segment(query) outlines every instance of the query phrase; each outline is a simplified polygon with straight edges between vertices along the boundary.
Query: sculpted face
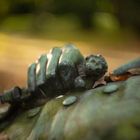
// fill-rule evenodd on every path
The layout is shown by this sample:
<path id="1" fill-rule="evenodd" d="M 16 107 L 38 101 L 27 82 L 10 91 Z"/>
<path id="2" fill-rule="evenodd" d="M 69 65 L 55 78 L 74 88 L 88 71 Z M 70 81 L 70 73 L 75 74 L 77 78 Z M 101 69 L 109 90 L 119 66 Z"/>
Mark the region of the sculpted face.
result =
<path id="1" fill-rule="evenodd" d="M 95 75 L 98 79 L 98 77 L 102 77 L 106 72 L 108 67 L 105 59 L 100 55 L 91 55 L 89 56 L 88 56 L 84 59 L 86 60 L 85 67 L 85 72 L 87 76 L 94 76 L 95 78 Z"/>

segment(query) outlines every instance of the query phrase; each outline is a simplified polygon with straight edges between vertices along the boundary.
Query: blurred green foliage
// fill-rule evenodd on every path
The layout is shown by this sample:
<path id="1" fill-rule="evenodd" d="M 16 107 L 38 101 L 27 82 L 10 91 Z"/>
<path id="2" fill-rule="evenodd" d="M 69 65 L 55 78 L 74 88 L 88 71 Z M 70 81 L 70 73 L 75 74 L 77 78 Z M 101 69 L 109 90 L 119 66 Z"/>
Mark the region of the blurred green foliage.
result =
<path id="1" fill-rule="evenodd" d="M 139 17 L 140 13 L 140 1 L 138 0 L 111 0 L 113 1 L 113 5 L 115 10 L 114 9 L 114 13 L 119 21 L 121 26 L 123 27 L 127 26 L 126 25 L 131 27 L 135 29 L 135 31 L 139 32 L 140 34 L 140 15 Z"/>
<path id="2" fill-rule="evenodd" d="M 96 27 L 102 25 L 103 25 L 104 21 L 105 21 L 105 26 L 109 27 L 111 23 L 112 25 L 111 17 L 110 19 L 111 16 L 113 20 L 113 24 L 115 20 L 115 25 L 122 27 L 128 27 L 134 29 L 138 32 L 140 32 L 140 1 L 138 0 L 107 0 L 106 1 L 102 0 L 66 0 L 15 0 L 1 0 L 0 3 L 0 22 L 2 22 L 9 17 L 14 15 L 15 16 L 22 16 L 26 14 L 28 14 L 32 15 L 30 20 L 31 24 L 30 22 L 31 31 L 40 31 L 43 26 L 45 26 L 43 24 L 47 19 L 49 22 L 50 15 L 56 16 L 63 15 L 72 15 L 78 21 L 80 26 L 84 29 L 98 28 Z M 109 25 L 106 21 L 109 19 L 110 22 Z M 99 19 L 103 18 L 103 20 Z"/>

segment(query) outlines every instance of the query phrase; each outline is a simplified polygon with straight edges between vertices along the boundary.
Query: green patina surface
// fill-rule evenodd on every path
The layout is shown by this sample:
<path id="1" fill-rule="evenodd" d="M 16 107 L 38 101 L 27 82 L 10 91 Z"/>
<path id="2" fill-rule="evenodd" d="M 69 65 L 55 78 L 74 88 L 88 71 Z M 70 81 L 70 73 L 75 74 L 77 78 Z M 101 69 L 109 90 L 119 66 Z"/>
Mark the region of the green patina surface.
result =
<path id="1" fill-rule="evenodd" d="M 49 101 L 43 106 L 42 105 L 42 110 L 38 114 L 31 118 L 27 117 L 29 111 L 24 111 L 24 112 L 16 116 L 13 122 L 6 128 L 2 131 L 9 136 L 10 140 L 44 140 L 48 139 L 51 140 L 64 140 L 62 139 L 69 140 L 97 140 L 101 139 L 105 140 L 139 140 L 140 138 L 140 76 L 136 76 L 128 79 L 127 81 L 121 82 L 107 83 L 110 84 L 114 84 L 118 86 L 118 90 L 117 90 L 110 94 L 106 94 L 102 91 L 104 91 L 105 86 L 86 91 L 76 91 L 70 92 L 66 95 L 60 98 L 54 98 Z M 69 106 L 63 106 L 63 100 L 72 95 L 77 97 L 77 101 L 73 104 Z"/>

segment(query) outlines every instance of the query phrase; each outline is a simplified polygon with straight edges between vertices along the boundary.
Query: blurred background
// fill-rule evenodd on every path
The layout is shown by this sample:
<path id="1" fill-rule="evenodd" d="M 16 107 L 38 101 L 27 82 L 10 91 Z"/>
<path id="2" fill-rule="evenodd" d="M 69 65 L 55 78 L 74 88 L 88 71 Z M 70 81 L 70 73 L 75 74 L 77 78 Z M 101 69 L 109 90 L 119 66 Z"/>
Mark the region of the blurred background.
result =
<path id="1" fill-rule="evenodd" d="M 107 59 L 109 66 L 109 71 L 126 62 L 132 59 L 136 58 L 140 56 L 140 0 L 0 0 L 0 91 L 7 89 L 15 85 L 26 86 L 27 72 L 28 65 L 35 61 L 41 54 L 46 53 L 54 46 L 62 46 L 68 42 L 74 43 L 81 51 L 85 56 L 89 54 L 101 54 Z"/>

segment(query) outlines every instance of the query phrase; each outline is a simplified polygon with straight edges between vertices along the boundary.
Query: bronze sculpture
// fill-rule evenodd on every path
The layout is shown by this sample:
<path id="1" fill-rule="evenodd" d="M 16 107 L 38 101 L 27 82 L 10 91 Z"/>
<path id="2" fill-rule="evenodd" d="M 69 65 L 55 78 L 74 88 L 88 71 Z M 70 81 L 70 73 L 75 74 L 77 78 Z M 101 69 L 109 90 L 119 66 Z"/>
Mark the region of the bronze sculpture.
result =
<path id="1" fill-rule="evenodd" d="M 66 44 L 62 49 L 57 47 L 53 48 L 48 55 L 44 54 L 36 61 L 38 62 L 33 63 L 29 66 L 28 73 L 28 88 L 22 90 L 21 88 L 17 87 L 9 91 L 0 97 L 0 101 L 3 103 L 8 102 L 12 103 L 19 102 L 32 96 L 35 97 L 35 96 L 40 97 L 47 98 L 52 97 L 63 94 L 69 90 L 76 89 L 91 89 L 95 82 L 96 81 L 102 77 L 107 71 L 108 66 L 106 60 L 100 55 L 92 55 L 88 56 L 85 58 L 75 46 L 71 44 Z M 27 93 L 31 93 L 30 95 Z"/>
<path id="2" fill-rule="evenodd" d="M 53 89 L 57 84 L 52 85 L 55 78 L 53 74 L 51 75 L 51 70 L 48 77 L 52 79 L 48 82 L 42 80 L 46 74 L 43 68 L 46 68 L 46 63 L 41 64 L 40 59 L 43 59 L 44 63 L 46 60 L 43 55 L 38 61 L 37 63 L 33 63 L 29 68 L 28 73 L 28 89 L 22 89 L 22 96 L 15 96 L 14 101 L 13 98 L 11 103 L 13 111 L 7 115 L 6 119 L 0 121 L 0 131 L 3 133 L 1 135 L 6 138 L 6 140 L 10 139 L 11 140 L 37 140 L 35 139 L 44 140 L 55 140 L 53 139 L 62 140 L 94 140 L 101 139 L 113 140 L 111 139 L 122 140 L 126 139 L 133 140 L 139 140 L 140 136 L 140 126 L 140 118 L 139 120 L 140 112 L 139 108 L 140 104 L 139 100 L 140 98 L 140 77 L 138 73 L 137 76 L 133 76 L 123 81 L 117 82 L 112 80 L 112 76 L 123 76 L 124 74 L 128 74 L 130 69 L 135 68 L 139 69 L 140 59 L 131 62 L 126 65 L 122 66 L 114 71 L 111 76 L 104 77 L 106 79 L 107 85 L 91 89 L 93 85 L 98 79 L 104 75 L 107 69 L 106 62 L 101 56 L 92 56 L 86 58 L 87 66 L 90 69 L 89 63 L 94 64 L 93 71 L 92 75 L 94 75 L 93 77 L 89 74 L 92 80 L 85 81 L 85 71 L 83 71 L 85 65 L 78 65 L 77 72 L 79 72 L 70 82 L 66 83 L 65 78 L 63 84 L 67 83 L 65 88 L 60 86 L 57 90 L 61 91 L 59 93 L 55 92 L 55 87 L 53 91 Z M 10 91 L 8 95 L 12 95 L 15 93 L 19 93 L 20 88 L 16 87 L 15 89 Z M 50 99 L 45 101 L 43 104 L 38 104 L 37 101 L 45 98 L 46 97 Z M 82 79 L 88 84 L 83 84 L 83 81 L 79 81 L 82 85 L 77 84 L 77 79 Z M 52 66 L 55 70 L 56 63 L 49 67 L 52 71 Z M 70 67 L 68 70 L 73 71 L 73 67 Z M 40 66 L 42 73 L 41 75 L 39 71 Z M 87 73 L 91 73 L 89 69 L 87 69 Z M 47 84 L 50 84 L 51 88 L 47 87 Z M 30 79 L 30 75 L 33 75 L 32 79 Z M 35 104 L 31 105 L 31 102 L 35 102 Z M 45 82 L 47 83 L 46 86 L 43 86 Z M 96 65 L 95 64 L 99 64 L 95 70 Z M 94 77 L 97 73 L 97 79 Z M 38 87 L 42 89 L 41 93 Z M 82 62 L 85 60 L 81 57 Z M 104 63 L 99 63 L 103 60 Z M 36 78 L 38 74 L 38 81 Z M 64 96 L 57 96 L 62 94 Z M 70 62 L 71 66 L 74 65 Z M 42 81 L 43 85 L 39 82 Z M 71 79 L 71 76 L 67 79 Z M 47 88 L 49 91 L 51 92 L 47 92 Z M 95 63 L 90 63 L 92 61 Z M 11 98 L 8 99 L 11 101 Z M 131 75 L 135 75 L 134 73 Z M 56 80 L 57 82 L 60 80 Z M 87 85 L 89 86 L 82 86 Z"/>

